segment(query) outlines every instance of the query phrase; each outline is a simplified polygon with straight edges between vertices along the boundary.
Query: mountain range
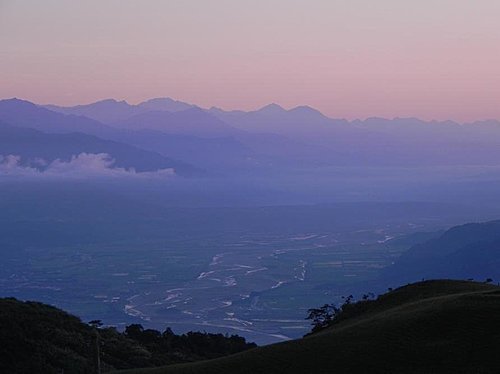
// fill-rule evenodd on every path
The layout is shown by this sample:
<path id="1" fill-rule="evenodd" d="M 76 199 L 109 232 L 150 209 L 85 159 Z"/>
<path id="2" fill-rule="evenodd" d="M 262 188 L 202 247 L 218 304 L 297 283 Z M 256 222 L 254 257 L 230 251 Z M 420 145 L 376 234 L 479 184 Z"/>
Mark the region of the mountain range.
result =
<path id="1" fill-rule="evenodd" d="M 226 111 L 216 108 L 206 109 L 167 98 L 156 98 L 134 105 L 112 99 L 103 100 L 95 103 L 70 107 L 47 105 L 43 106 L 19 99 L 0 100 L 0 122 L 13 127 L 28 128 L 48 134 L 81 133 L 99 138 L 100 146 L 90 146 L 90 137 L 79 147 L 75 147 L 74 153 L 102 151 L 117 159 L 117 165 L 151 170 L 167 164 L 180 170 L 183 165 L 212 174 L 235 175 L 239 173 L 263 174 L 270 172 L 289 173 L 306 168 L 310 170 L 331 167 L 404 167 L 468 165 L 498 166 L 500 158 L 500 123 L 492 120 L 467 124 L 460 124 L 450 121 L 441 122 L 404 118 L 387 119 L 375 118 L 351 121 L 330 118 L 311 107 L 302 106 L 287 110 L 274 103 L 253 111 Z M 127 145 L 142 149 L 141 161 L 122 163 L 123 154 L 116 150 L 108 149 L 102 145 L 104 140 Z M 53 157 L 67 157 L 68 142 L 65 150 L 57 154 L 58 142 L 53 142 Z M 17 151 L 21 157 L 29 150 L 3 148 L 0 154 Z M 160 155 L 164 158 L 162 162 L 158 162 Z"/>

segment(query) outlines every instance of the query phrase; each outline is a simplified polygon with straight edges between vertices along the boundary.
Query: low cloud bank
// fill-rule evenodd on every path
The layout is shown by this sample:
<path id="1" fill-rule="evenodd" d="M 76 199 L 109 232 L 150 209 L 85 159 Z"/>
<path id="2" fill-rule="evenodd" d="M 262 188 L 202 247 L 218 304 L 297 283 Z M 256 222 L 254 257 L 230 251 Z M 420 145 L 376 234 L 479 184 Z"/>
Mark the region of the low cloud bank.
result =
<path id="1" fill-rule="evenodd" d="M 115 167 L 115 161 L 109 154 L 103 153 L 80 153 L 79 155 L 75 155 L 68 161 L 58 159 L 48 162 L 42 159 L 36 159 L 27 164 L 22 162 L 22 157 L 15 155 L 0 155 L 0 176 L 39 177 L 68 177 L 72 178 L 107 177 L 158 178 L 165 178 L 174 176 L 175 172 L 173 168 L 161 169 L 156 171 L 138 172 L 132 168 L 127 168 Z"/>

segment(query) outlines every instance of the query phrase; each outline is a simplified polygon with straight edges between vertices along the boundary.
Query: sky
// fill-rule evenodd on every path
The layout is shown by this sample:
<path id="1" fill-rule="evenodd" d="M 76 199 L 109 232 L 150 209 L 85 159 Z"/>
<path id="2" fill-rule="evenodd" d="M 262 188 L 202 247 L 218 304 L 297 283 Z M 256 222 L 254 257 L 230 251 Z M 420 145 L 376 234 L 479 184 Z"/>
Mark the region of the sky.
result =
<path id="1" fill-rule="evenodd" d="M 310 105 L 335 118 L 400 117 L 418 117 L 424 119 L 453 119 L 461 122 L 500 117 L 500 0 L 494 0 L 141 0 L 14 0 L 0 0 L 0 98 L 17 97 L 45 104 L 75 105 L 110 98 L 136 103 L 152 97 L 169 97 L 203 106 L 250 110 L 274 102 L 288 108 L 300 105 Z"/>

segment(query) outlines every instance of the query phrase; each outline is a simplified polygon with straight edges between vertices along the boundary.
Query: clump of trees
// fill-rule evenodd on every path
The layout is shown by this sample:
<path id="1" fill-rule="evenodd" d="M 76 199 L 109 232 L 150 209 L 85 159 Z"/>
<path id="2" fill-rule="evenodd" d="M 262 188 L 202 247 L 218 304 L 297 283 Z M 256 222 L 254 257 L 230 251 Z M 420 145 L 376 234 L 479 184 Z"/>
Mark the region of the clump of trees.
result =
<path id="1" fill-rule="evenodd" d="M 325 304 L 318 308 L 312 308 L 308 310 L 308 315 L 306 319 L 310 320 L 313 327 L 311 333 L 315 333 L 348 318 L 351 318 L 366 312 L 370 306 L 374 301 L 375 295 L 372 293 L 367 293 L 362 296 L 361 300 L 355 302 L 354 295 L 344 296 L 342 297 L 343 301 L 341 305 L 331 304 Z"/>
<path id="2" fill-rule="evenodd" d="M 131 339 L 137 342 L 151 353 L 149 360 L 150 364 L 154 366 L 164 365 L 175 362 L 183 362 L 214 358 L 239 352 L 257 346 L 253 343 L 247 343 L 245 338 L 235 335 L 227 335 L 202 332 L 190 332 L 180 335 L 175 334 L 169 327 L 162 333 L 153 329 L 144 329 L 142 325 L 138 324 L 133 324 L 126 327 L 124 334 L 127 338 Z"/>

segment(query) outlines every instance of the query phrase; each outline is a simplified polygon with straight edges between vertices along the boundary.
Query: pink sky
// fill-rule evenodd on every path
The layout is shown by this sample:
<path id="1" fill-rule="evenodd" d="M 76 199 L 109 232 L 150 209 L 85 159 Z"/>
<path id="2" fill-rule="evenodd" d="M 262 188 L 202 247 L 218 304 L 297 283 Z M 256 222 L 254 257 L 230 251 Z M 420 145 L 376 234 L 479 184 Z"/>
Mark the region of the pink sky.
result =
<path id="1" fill-rule="evenodd" d="M 351 118 L 413 116 L 428 119 L 452 119 L 463 121 L 500 117 L 500 0 L 184 0 L 152 1 L 144 0 L 28 1 L 0 0 L 0 98 L 19 97 L 37 102 L 67 105 L 90 102 L 106 98 L 124 99 L 133 103 L 149 98 L 166 96 L 208 107 L 213 105 L 228 109 L 254 109 L 273 101 L 287 107 L 308 104 L 333 117 Z"/>

